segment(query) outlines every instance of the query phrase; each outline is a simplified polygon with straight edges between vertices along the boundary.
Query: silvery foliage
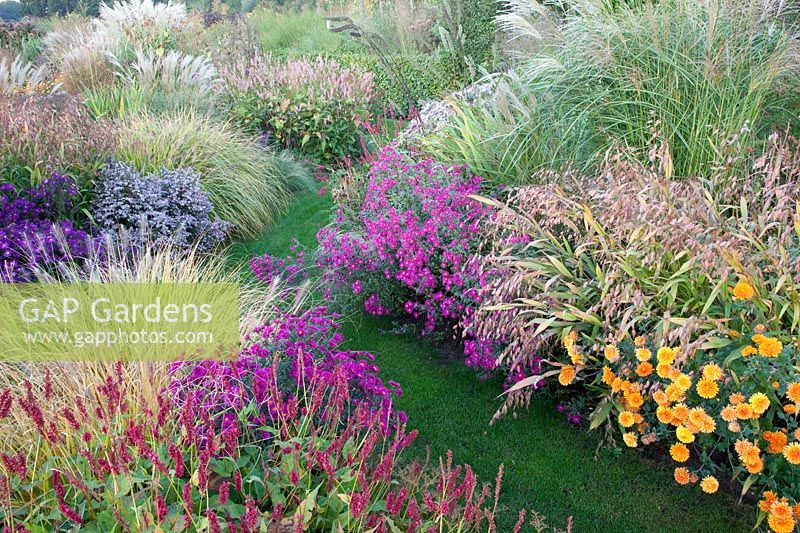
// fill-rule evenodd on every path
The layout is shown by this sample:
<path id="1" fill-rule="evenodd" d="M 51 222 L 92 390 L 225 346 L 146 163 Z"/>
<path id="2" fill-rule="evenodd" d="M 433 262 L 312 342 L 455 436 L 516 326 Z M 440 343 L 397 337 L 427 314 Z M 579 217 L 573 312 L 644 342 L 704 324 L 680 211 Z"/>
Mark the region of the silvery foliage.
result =
<path id="1" fill-rule="evenodd" d="M 206 192 L 201 189 L 199 175 L 190 169 L 167 170 L 163 169 L 157 174 L 143 175 L 130 165 L 122 162 L 110 162 L 101 170 L 93 212 L 94 219 L 105 233 L 117 232 L 121 227 L 131 230 L 146 228 L 147 238 L 150 242 L 162 240 L 179 247 L 196 246 L 199 251 L 209 251 L 225 240 L 230 223 L 211 218 L 212 204 Z"/>

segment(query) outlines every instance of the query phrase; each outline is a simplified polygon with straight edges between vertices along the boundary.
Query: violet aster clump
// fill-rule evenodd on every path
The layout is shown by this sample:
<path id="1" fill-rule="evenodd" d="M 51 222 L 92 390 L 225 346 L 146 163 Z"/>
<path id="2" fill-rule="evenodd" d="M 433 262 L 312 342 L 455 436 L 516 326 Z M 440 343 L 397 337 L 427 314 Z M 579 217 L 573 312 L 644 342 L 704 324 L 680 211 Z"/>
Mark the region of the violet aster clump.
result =
<path id="1" fill-rule="evenodd" d="M 229 223 L 212 218 L 212 204 L 207 193 L 201 189 L 198 175 L 190 169 L 164 170 L 154 175 L 141 175 L 131 165 L 120 162 L 113 162 L 102 168 L 97 188 L 97 199 L 94 205 L 94 217 L 103 232 L 113 233 L 121 227 L 128 229 L 147 228 L 148 239 L 155 242 L 164 241 L 179 247 L 197 246 L 200 251 L 209 251 L 226 239 Z"/>
<path id="2" fill-rule="evenodd" d="M 75 226 L 72 221 L 65 218 L 72 208 L 72 198 L 78 193 L 75 184 L 67 177 L 55 174 L 36 187 L 20 191 L 9 183 L 0 184 L 0 280 L 7 282 L 21 282 L 34 280 L 34 269 L 55 270 L 60 263 L 85 257 L 91 240 L 85 231 Z"/>

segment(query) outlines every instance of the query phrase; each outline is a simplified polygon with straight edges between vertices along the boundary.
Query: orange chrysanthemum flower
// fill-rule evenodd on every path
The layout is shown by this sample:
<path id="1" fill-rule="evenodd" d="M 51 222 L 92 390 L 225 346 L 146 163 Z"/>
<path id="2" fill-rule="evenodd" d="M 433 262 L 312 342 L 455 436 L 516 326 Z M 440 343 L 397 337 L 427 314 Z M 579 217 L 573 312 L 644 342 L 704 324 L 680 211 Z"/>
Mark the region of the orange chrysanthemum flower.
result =
<path id="1" fill-rule="evenodd" d="M 652 354 L 649 349 L 645 348 L 639 348 L 635 351 L 635 355 L 638 360 L 643 362 L 648 361 L 652 358 Z"/>
<path id="2" fill-rule="evenodd" d="M 623 440 L 628 447 L 635 448 L 638 444 L 638 440 L 636 434 L 628 432 L 623 435 Z"/>
<path id="3" fill-rule="evenodd" d="M 642 336 L 638 336 L 634 338 L 634 343 L 636 347 L 643 347 L 646 343 L 646 338 Z"/>
<path id="4" fill-rule="evenodd" d="M 659 421 L 665 424 L 669 424 L 673 419 L 674 415 L 672 409 L 665 405 L 660 405 L 656 410 L 656 415 Z"/>
<path id="5" fill-rule="evenodd" d="M 755 414 L 760 416 L 768 410 L 770 405 L 770 400 L 765 394 L 761 393 L 757 393 L 750 396 L 749 402 Z"/>
<path id="6" fill-rule="evenodd" d="M 671 348 L 667 347 L 660 347 L 657 352 L 656 356 L 658 362 L 663 364 L 672 365 L 675 360 L 676 355 L 675 351 Z"/>
<path id="7" fill-rule="evenodd" d="M 792 402 L 796 404 L 800 403 L 800 382 L 793 382 L 788 385 L 786 395 Z"/>
<path id="8" fill-rule="evenodd" d="M 789 463 L 797 465 L 800 464 L 800 443 L 795 442 L 786 446 L 783 451 L 783 454 Z"/>
<path id="9" fill-rule="evenodd" d="M 719 486 L 719 482 L 715 477 L 711 476 L 707 476 L 702 480 L 700 485 L 703 492 L 709 494 L 713 494 L 718 490 Z"/>
<path id="10" fill-rule="evenodd" d="M 644 401 L 643 397 L 642 397 L 641 393 L 637 392 L 633 392 L 625 396 L 628 405 L 634 410 L 639 408 L 643 405 Z"/>
<path id="11" fill-rule="evenodd" d="M 777 339 L 773 338 L 766 338 L 763 342 L 759 343 L 758 348 L 758 353 L 763 356 L 773 358 L 779 356 L 783 349 L 783 343 Z"/>
<path id="12" fill-rule="evenodd" d="M 571 366 L 564 366 L 560 372 L 558 377 L 559 383 L 563 386 L 567 386 L 571 384 L 575 378 L 576 374 L 575 368 Z"/>
<path id="13" fill-rule="evenodd" d="M 688 429 L 683 425 L 679 425 L 676 429 L 676 436 L 680 442 L 688 444 L 694 442 L 696 436 Z"/>
<path id="14" fill-rule="evenodd" d="M 681 373 L 674 379 L 674 384 L 678 387 L 684 391 L 688 391 L 691 386 L 691 380 L 689 376 Z"/>
<path id="15" fill-rule="evenodd" d="M 734 406 L 729 405 L 722 409 L 720 414 L 721 418 L 725 421 L 730 423 L 736 420 L 737 416 L 736 410 Z"/>
<path id="16" fill-rule="evenodd" d="M 748 345 L 749 346 L 745 346 L 742 350 L 742 355 L 746 357 L 755 355 L 758 353 L 758 349 L 754 346 Z"/>
<path id="17" fill-rule="evenodd" d="M 633 426 L 635 422 L 635 418 L 633 413 L 629 411 L 623 411 L 618 415 L 618 420 L 621 425 L 626 428 Z"/>
<path id="18" fill-rule="evenodd" d="M 690 475 L 688 471 L 685 467 L 677 467 L 674 471 L 674 478 L 677 483 L 683 485 L 687 485 L 690 481 Z"/>
<path id="19" fill-rule="evenodd" d="M 716 381 L 720 379 L 723 375 L 723 371 L 717 364 L 711 363 L 706 365 L 703 369 L 702 374 L 704 378 Z"/>
<path id="20" fill-rule="evenodd" d="M 754 418 L 754 411 L 751 405 L 746 403 L 743 403 L 736 405 L 736 410 L 737 418 L 741 420 L 745 420 Z"/>
<path id="21" fill-rule="evenodd" d="M 740 299 L 749 299 L 753 297 L 755 293 L 754 288 L 748 282 L 740 281 L 733 287 L 732 292 L 734 297 Z"/>
<path id="22" fill-rule="evenodd" d="M 653 367 L 651 363 L 647 362 L 641 362 L 637 367 L 635 373 L 640 377 L 646 377 L 653 373 Z"/>
<path id="23" fill-rule="evenodd" d="M 611 344 L 607 344 L 604 349 L 604 356 L 608 361 L 612 362 L 616 362 L 619 358 L 619 350 L 616 345 Z"/>
<path id="24" fill-rule="evenodd" d="M 653 393 L 653 400 L 659 405 L 664 405 L 670 402 L 665 392 L 661 390 L 658 390 Z"/>
<path id="25" fill-rule="evenodd" d="M 730 403 L 734 405 L 734 406 L 742 403 L 746 400 L 745 396 L 739 393 L 732 393 L 729 397 L 729 399 Z"/>
<path id="26" fill-rule="evenodd" d="M 616 376 L 612 370 L 608 366 L 604 366 L 602 372 L 602 382 L 607 385 L 611 385 Z"/>
<path id="27" fill-rule="evenodd" d="M 679 462 L 684 462 L 688 460 L 690 455 L 689 449 L 685 444 L 681 443 L 676 443 L 671 446 L 669 451 L 671 456 L 674 461 Z"/>
<path id="28" fill-rule="evenodd" d="M 762 495 L 762 499 L 759 503 L 759 509 L 764 512 L 769 512 L 770 508 L 777 498 L 777 495 L 773 491 L 767 490 Z"/>
<path id="29" fill-rule="evenodd" d="M 686 405 L 682 404 L 678 404 L 672 407 L 674 417 L 680 421 L 684 421 L 689 415 L 689 409 Z"/>
<path id="30" fill-rule="evenodd" d="M 661 378 L 667 378 L 672 367 L 666 363 L 658 363 L 656 367 L 656 371 L 657 375 Z"/>
<path id="31" fill-rule="evenodd" d="M 710 399 L 716 397 L 719 391 L 719 387 L 717 383 L 711 379 L 707 378 L 702 378 L 704 379 L 699 380 L 696 386 L 696 390 L 699 396 L 706 399 Z"/>

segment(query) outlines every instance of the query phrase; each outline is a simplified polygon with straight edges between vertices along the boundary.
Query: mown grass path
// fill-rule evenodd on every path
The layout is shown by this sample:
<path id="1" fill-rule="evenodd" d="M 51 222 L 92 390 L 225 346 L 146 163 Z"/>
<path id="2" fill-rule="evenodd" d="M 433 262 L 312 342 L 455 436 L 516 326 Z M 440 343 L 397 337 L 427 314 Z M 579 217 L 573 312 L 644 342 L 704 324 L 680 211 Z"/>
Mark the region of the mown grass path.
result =
<path id="1" fill-rule="evenodd" d="M 533 509 L 546 515 L 549 524 L 562 527 L 572 515 L 576 532 L 745 532 L 751 529 L 754 517 L 752 508 L 736 504 L 735 498 L 728 494 L 705 495 L 696 487 L 679 487 L 673 482 L 670 469 L 631 450 L 618 455 L 606 450 L 595 460 L 596 436 L 569 426 L 547 400 L 535 401 L 529 410 L 490 426 L 488 422 L 500 403 L 496 398 L 501 385 L 496 381 L 478 381 L 473 372 L 460 363 L 443 361 L 431 343 L 412 334 L 393 335 L 391 321 L 358 314 L 345 319 L 344 330 L 348 348 L 369 351 L 376 355 L 383 379 L 395 379 L 405 392 L 398 405 L 408 413 L 410 426 L 421 431 L 417 443 L 408 453 L 424 458 L 428 446 L 434 458 L 452 449 L 455 462 L 471 464 L 483 481 L 493 481 L 501 463 L 505 468 L 501 502 L 504 508 L 499 531 L 510 531 L 519 508 Z M 254 254 L 288 255 L 293 237 L 313 251 L 316 231 L 328 221 L 331 205 L 329 198 L 306 193 L 296 199 L 282 218 L 261 239 L 236 243 L 229 252 L 233 261 L 243 261 Z"/>

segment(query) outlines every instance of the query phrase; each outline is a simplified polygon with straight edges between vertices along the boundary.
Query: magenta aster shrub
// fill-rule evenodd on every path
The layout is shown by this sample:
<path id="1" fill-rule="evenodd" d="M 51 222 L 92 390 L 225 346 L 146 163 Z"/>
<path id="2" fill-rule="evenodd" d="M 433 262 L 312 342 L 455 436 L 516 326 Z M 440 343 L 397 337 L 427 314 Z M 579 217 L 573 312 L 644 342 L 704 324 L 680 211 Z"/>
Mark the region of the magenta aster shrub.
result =
<path id="1" fill-rule="evenodd" d="M 30 281 L 34 276 L 34 268 L 55 269 L 61 262 L 85 256 L 90 242 L 86 233 L 65 218 L 72 208 L 72 198 L 78 193 L 73 181 L 66 177 L 55 174 L 37 187 L 25 190 L 19 190 L 9 183 L 0 184 L 0 281 L 15 282 Z"/>
<path id="2" fill-rule="evenodd" d="M 377 159 L 370 165 L 366 195 L 358 213 L 351 215 L 340 209 L 334 223 L 320 230 L 317 236 L 320 245 L 318 263 L 329 286 L 361 299 L 366 312 L 376 315 L 399 314 L 419 321 L 425 334 L 437 331 L 452 331 L 456 323 L 474 309 L 487 278 L 476 259 L 481 224 L 489 209 L 469 196 L 479 192 L 482 180 L 459 167 L 448 167 L 429 160 L 417 161 L 390 145 L 384 148 Z M 494 365 L 490 340 L 467 339 L 465 346 L 468 365 L 489 371 Z"/>

